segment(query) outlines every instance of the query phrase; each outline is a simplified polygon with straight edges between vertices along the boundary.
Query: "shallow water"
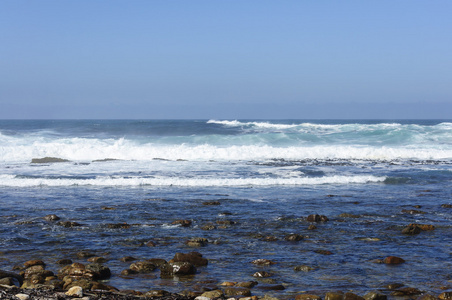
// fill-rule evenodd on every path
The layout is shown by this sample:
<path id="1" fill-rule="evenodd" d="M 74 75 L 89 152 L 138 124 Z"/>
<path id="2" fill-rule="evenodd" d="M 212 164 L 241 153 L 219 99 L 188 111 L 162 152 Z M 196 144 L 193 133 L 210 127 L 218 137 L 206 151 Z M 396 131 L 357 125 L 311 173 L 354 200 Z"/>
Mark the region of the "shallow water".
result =
<path id="1" fill-rule="evenodd" d="M 316 124 L 290 121 L 273 123 L 265 122 L 175 121 L 154 121 L 130 124 L 125 121 L 91 121 L 19 123 L 3 121 L 0 131 L 2 140 L 0 174 L 0 268 L 7 270 L 32 258 L 43 259 L 50 270 L 57 272 L 56 260 L 64 258 L 85 262 L 75 256 L 78 251 L 88 250 L 107 259 L 113 275 L 107 283 L 121 289 L 149 290 L 159 288 L 174 292 L 194 288 L 197 282 L 261 281 L 252 294 L 269 293 L 258 288 L 269 284 L 251 275 L 260 269 L 272 273 L 273 284 L 283 284 L 287 289 L 270 293 L 289 295 L 303 291 L 354 291 L 359 294 L 396 282 L 438 294 L 442 287 L 450 287 L 452 233 L 451 229 L 452 209 L 440 205 L 452 203 L 452 140 L 448 122 L 420 121 L 416 123 L 354 122 Z M 160 258 L 170 260 L 176 252 L 198 251 L 210 261 L 207 267 L 200 267 L 195 277 L 170 280 L 159 279 L 159 272 L 125 278 L 119 274 L 131 264 L 118 261 L 123 256 L 133 256 L 139 259 Z M 437 228 L 412 236 L 402 235 L 401 230 L 410 223 L 431 224 Z M 42 218 L 54 213 L 63 219 L 81 223 L 82 227 L 64 228 Z M 316 224 L 317 230 L 308 230 L 307 216 L 315 213 L 327 216 L 330 221 Z M 402 257 L 407 261 L 403 265 L 390 266 L 373 262 L 391 255 Z M 71 160 L 63 163 L 31 164 L 31 158 L 52 156 Z M 191 248 L 184 243 L 192 237 L 206 237 L 209 242 L 205 247 Z M 260 258 L 270 259 L 277 264 L 267 267 L 257 267 L 250 262 Z M 286 242 L 283 237 L 293 233 L 303 235 L 304 239 L 297 242 Z M 170 223 L 180 219 L 192 220 L 191 227 L 181 227 Z M 311 272 L 293 271 L 296 265 L 307 265 L 316 268 Z M 130 228 L 109 229 L 110 223 L 128 223 Z M 223 228 L 216 222 L 225 220 L 236 222 Z M 202 230 L 203 226 L 211 223 L 217 227 L 213 230 Z M 220 205 L 203 205 L 207 201 L 219 201 Z M 319 254 L 318 250 L 331 251 L 331 255 Z M 268 236 L 276 237 L 277 241 L 265 241 Z M 153 240 L 155 247 L 145 245 Z M 344 213 L 357 217 L 339 216 Z M 117 160 L 93 161 L 108 158 Z M 411 214 L 410 209 L 422 212 Z"/>

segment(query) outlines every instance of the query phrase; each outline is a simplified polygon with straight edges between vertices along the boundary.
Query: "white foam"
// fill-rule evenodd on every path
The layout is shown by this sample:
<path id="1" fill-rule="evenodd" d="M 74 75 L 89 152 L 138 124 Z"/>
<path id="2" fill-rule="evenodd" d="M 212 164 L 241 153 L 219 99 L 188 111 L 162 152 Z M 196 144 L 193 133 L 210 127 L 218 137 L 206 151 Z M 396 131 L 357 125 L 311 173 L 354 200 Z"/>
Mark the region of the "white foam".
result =
<path id="1" fill-rule="evenodd" d="M 359 184 L 383 182 L 386 178 L 381 176 L 328 176 L 317 178 L 220 178 L 179 178 L 175 177 L 155 178 L 129 177 L 120 177 L 102 176 L 92 179 L 73 179 L 63 178 L 59 179 L 39 178 L 29 178 L 17 177 L 13 175 L 0 175 L 0 186 L 11 187 L 26 187 L 49 186 L 53 187 L 62 186 L 156 186 L 160 187 L 169 186 L 194 187 L 218 187 L 229 186 L 233 187 L 248 186 L 274 186 L 297 185 L 312 185 L 335 184 L 341 185 L 346 184 Z"/>

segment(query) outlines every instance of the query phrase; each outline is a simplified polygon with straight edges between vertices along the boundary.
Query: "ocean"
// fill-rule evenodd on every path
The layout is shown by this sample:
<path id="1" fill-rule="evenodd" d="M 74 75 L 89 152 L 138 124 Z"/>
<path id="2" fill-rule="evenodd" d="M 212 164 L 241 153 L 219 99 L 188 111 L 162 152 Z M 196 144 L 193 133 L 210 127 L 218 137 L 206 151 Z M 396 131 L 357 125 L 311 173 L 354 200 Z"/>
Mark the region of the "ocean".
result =
<path id="1" fill-rule="evenodd" d="M 202 282 L 245 281 L 256 280 L 260 283 L 252 290 L 253 294 L 293 295 L 303 291 L 353 291 L 360 294 L 370 290 L 386 291 L 385 285 L 396 282 L 433 293 L 452 287 L 450 270 L 452 266 L 452 183 L 452 120 L 0 120 L 0 269 L 7 270 L 30 259 L 43 259 L 51 270 L 58 272 L 57 260 L 65 258 L 86 263 L 75 254 L 83 250 L 105 257 L 113 275 L 105 282 L 120 289 L 150 290 L 162 289 L 174 292 L 193 289 Z M 119 274 L 129 266 L 118 259 L 125 256 L 133 256 L 140 260 L 154 258 L 169 260 L 178 252 L 188 253 L 195 250 L 209 260 L 208 266 L 198 268 L 196 275 L 189 278 L 162 279 L 157 271 L 148 275 L 123 276 Z M 414 235 L 401 234 L 402 230 L 410 223 L 434 225 L 435 229 Z M 48 214 L 55 214 L 63 220 L 78 222 L 81 226 L 68 228 L 43 219 Z M 328 221 L 315 223 L 316 229 L 310 230 L 307 217 L 312 214 L 327 215 Z M 388 256 L 400 256 L 406 262 L 396 266 L 376 263 Z M 274 261 L 274 265 L 263 267 L 252 264 L 253 260 L 262 258 Z M 263 269 L 274 276 L 258 280 L 251 275 Z M 284 291 L 269 291 L 260 287 L 274 284 L 284 285 Z M 186 243 L 193 238 L 205 238 L 207 242 L 197 247 Z M 289 234 L 298 234 L 303 238 L 298 241 L 286 240 Z M 310 266 L 311 271 L 294 271 L 295 266 Z M 190 226 L 179 225 L 176 220 L 189 220 Z M 110 224 L 127 224 L 131 226 L 114 226 Z"/>

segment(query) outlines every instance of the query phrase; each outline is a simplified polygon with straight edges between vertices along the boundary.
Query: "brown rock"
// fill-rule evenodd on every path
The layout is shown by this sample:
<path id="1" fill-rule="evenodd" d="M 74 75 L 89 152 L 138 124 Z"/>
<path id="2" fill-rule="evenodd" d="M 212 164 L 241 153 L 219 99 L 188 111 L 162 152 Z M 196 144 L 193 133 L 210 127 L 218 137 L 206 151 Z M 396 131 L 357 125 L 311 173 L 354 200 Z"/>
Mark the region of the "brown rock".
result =
<path id="1" fill-rule="evenodd" d="M 251 276 L 255 277 L 260 278 L 265 278 L 273 276 L 274 275 L 265 271 L 259 271 L 255 273 Z"/>
<path id="2" fill-rule="evenodd" d="M 300 295 L 296 295 L 295 300 L 321 300 L 321 297 L 317 295 L 307 294 L 298 294 Z"/>
<path id="3" fill-rule="evenodd" d="M 182 227 L 189 227 L 192 223 L 192 221 L 190 220 L 177 220 L 170 223 L 173 225 L 180 225 Z"/>
<path id="4" fill-rule="evenodd" d="M 367 300 L 387 300 L 387 296 L 386 295 L 375 292 L 370 292 L 365 295 L 364 294 L 364 299 Z"/>
<path id="5" fill-rule="evenodd" d="M 393 256 L 389 256 L 387 257 L 382 261 L 386 264 L 400 264 L 405 262 L 405 260 L 401 258 Z"/>
<path id="6" fill-rule="evenodd" d="M 30 268 L 28 267 L 39 265 L 43 266 L 44 269 L 46 265 L 45 264 L 42 260 L 30 260 L 24 263 L 24 265 L 25 268 Z"/>
<path id="7" fill-rule="evenodd" d="M 131 256 L 128 256 L 120 258 L 120 261 L 124 262 L 128 262 L 136 260 L 137 259 Z"/>
<path id="8" fill-rule="evenodd" d="M 314 252 L 319 254 L 326 255 L 331 255 L 334 254 L 330 251 L 326 250 L 315 250 Z"/>
<path id="9" fill-rule="evenodd" d="M 313 225 L 315 224 L 311 224 L 308 226 L 308 230 L 313 230 L 317 229 L 317 226 Z"/>
<path id="10" fill-rule="evenodd" d="M 103 257 L 91 257 L 86 261 L 90 262 L 95 263 L 105 263 L 107 260 Z"/>
<path id="11" fill-rule="evenodd" d="M 277 263 L 267 259 L 257 259 L 251 262 L 252 263 L 256 265 L 263 266 L 267 266 L 272 265 Z"/>
<path id="12" fill-rule="evenodd" d="M 408 210 L 404 209 L 403 211 L 402 209 L 402 213 L 410 214 L 414 215 L 412 214 L 426 214 L 426 212 L 418 210 Z"/>
<path id="13" fill-rule="evenodd" d="M 172 260 L 169 261 L 172 262 L 188 262 L 192 264 L 197 267 L 201 266 L 205 266 L 209 263 L 207 259 L 202 257 L 202 256 L 203 255 L 198 252 L 191 252 L 186 254 L 182 253 L 176 253 Z"/>
<path id="14" fill-rule="evenodd" d="M 202 204 L 208 206 L 216 206 L 222 204 L 218 201 L 205 201 L 207 202 L 203 202 Z"/>
<path id="15" fill-rule="evenodd" d="M 194 265 L 188 262 L 170 262 L 160 267 L 161 274 L 160 274 L 162 278 L 166 278 L 174 276 L 192 275 L 196 273 L 196 269 Z"/>
<path id="16" fill-rule="evenodd" d="M 70 221 L 61 221 L 57 223 L 58 226 L 62 226 L 68 228 L 79 227 L 83 225 L 81 224 L 76 222 Z"/>
<path id="17" fill-rule="evenodd" d="M 149 273 L 153 271 L 157 268 L 156 265 L 155 265 L 148 261 L 137 261 L 139 262 L 132 263 L 129 268 L 134 271 L 138 272 L 139 273 Z"/>
<path id="18" fill-rule="evenodd" d="M 56 221 L 60 220 L 60 216 L 59 218 L 58 216 L 54 214 L 49 214 L 51 215 L 46 215 L 44 218 L 44 220 L 49 221 L 49 222 Z"/>
<path id="19" fill-rule="evenodd" d="M 257 285 L 259 283 L 255 281 L 248 281 L 246 282 L 239 282 L 235 285 L 238 287 L 241 287 L 250 289 Z"/>
<path id="20" fill-rule="evenodd" d="M 344 295 L 342 294 L 344 293 L 331 292 L 327 292 L 324 299 L 327 300 L 343 300 Z"/>
<path id="21" fill-rule="evenodd" d="M 58 260 L 57 263 L 57 264 L 62 265 L 66 265 L 71 264 L 73 263 L 71 259 L 60 259 L 62 260 Z"/>
<path id="22" fill-rule="evenodd" d="M 245 288 L 240 288 L 230 287 L 224 289 L 224 293 L 226 297 L 233 297 L 242 296 L 247 297 L 251 296 L 251 292 L 249 289 Z"/>
<path id="23" fill-rule="evenodd" d="M 452 299 L 452 292 L 445 292 L 441 293 L 438 297 L 439 299 L 444 300 L 448 300 Z"/>
<path id="24" fill-rule="evenodd" d="M 343 300 L 364 300 L 364 298 L 353 293 L 349 292 L 347 292 L 344 296 Z"/>
<path id="25" fill-rule="evenodd" d="M 290 234 L 285 237 L 286 242 L 287 241 L 289 241 L 294 242 L 302 240 L 304 237 L 302 235 L 296 234 Z"/>
<path id="26" fill-rule="evenodd" d="M 407 226 L 415 226 L 419 227 L 422 231 L 431 231 L 435 229 L 435 226 L 434 225 L 424 224 L 410 224 Z"/>
<path id="27" fill-rule="evenodd" d="M 402 233 L 408 235 L 415 235 L 420 233 L 421 232 L 421 228 L 419 226 L 410 224 L 402 230 Z"/>

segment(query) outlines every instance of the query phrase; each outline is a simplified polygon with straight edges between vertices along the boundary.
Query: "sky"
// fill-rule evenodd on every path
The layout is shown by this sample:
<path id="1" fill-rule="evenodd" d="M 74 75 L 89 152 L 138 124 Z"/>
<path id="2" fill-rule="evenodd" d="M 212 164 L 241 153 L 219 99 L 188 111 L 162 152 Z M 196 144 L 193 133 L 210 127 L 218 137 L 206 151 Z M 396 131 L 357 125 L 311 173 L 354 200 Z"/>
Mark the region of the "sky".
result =
<path id="1" fill-rule="evenodd" d="M 301 119 L 311 118 L 340 119 L 361 118 L 396 119 L 425 118 L 452 119 L 452 1 L 386 0 L 375 1 L 225 0 L 137 0 L 133 1 L 67 0 L 45 0 L 39 1 L 1 0 L 0 5 L 0 119 L 66 119 L 118 118 L 123 119 L 208 119 L 212 118 L 233 119 Z"/>

